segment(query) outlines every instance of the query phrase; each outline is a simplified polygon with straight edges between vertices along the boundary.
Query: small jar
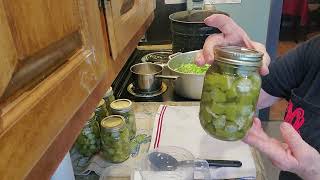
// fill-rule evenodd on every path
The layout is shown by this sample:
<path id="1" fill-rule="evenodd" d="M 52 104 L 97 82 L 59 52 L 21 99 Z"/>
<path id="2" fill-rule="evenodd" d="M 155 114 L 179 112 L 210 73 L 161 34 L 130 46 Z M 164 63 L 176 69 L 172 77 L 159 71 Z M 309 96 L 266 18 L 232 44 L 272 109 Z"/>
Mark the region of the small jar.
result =
<path id="1" fill-rule="evenodd" d="M 108 161 L 115 163 L 119 163 L 124 161 L 128 159 L 130 155 L 131 151 L 130 148 L 129 131 L 125 123 L 125 121 L 124 117 L 117 115 L 113 115 L 105 118 L 101 121 L 101 134 L 102 152 L 102 156 Z"/>
<path id="2" fill-rule="evenodd" d="M 100 124 L 101 120 L 105 118 L 105 117 L 109 115 L 110 114 L 107 114 L 106 104 L 104 99 L 101 99 L 95 110 L 96 117 L 96 121 Z"/>
<path id="3" fill-rule="evenodd" d="M 220 140 L 235 141 L 243 138 L 248 130 L 252 126 L 252 122 L 261 86 L 261 78 L 258 71 L 261 66 L 263 54 L 254 50 L 240 47 L 230 46 L 215 48 L 215 59 L 213 63 L 206 73 L 204 81 L 200 107 L 199 119 L 204 130 L 210 135 Z"/>
<path id="4" fill-rule="evenodd" d="M 112 115 L 112 112 L 110 107 L 111 101 L 112 103 L 115 99 L 115 96 L 114 96 L 112 87 L 110 87 L 105 94 L 103 98 L 104 99 L 106 103 L 106 107 L 108 112 L 108 115 Z"/>
<path id="5" fill-rule="evenodd" d="M 85 125 L 77 139 L 75 143 L 75 148 L 77 149 L 79 153 L 83 155 L 83 156 L 90 157 L 96 153 L 100 150 L 100 131 L 98 122 L 95 119 L 95 115 L 93 112 L 90 118 L 85 124 Z"/>
<path id="6" fill-rule="evenodd" d="M 135 115 L 133 110 L 133 106 L 131 101 L 127 99 L 120 99 L 113 101 L 110 105 L 111 109 L 113 114 L 120 115 L 124 117 L 130 133 L 130 139 L 132 139 L 135 137 L 136 133 L 136 126 Z"/>

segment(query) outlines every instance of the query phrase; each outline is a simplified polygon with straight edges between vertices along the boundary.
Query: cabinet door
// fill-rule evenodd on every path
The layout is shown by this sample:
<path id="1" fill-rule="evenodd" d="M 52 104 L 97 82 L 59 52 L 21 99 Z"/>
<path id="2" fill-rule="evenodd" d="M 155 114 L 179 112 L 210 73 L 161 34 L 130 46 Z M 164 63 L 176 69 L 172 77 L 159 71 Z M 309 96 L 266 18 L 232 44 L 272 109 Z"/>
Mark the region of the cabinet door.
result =
<path id="1" fill-rule="evenodd" d="M 117 59 L 120 53 L 122 53 L 126 47 L 134 37 L 135 35 L 144 24 L 153 12 L 155 8 L 155 1 L 151 0 L 109 0 L 105 2 L 107 23 L 112 56 L 113 59 Z"/>
<path id="2" fill-rule="evenodd" d="M 0 55 L 1 59 L 0 74 L 0 96 L 2 101 L 13 95 L 19 90 L 22 92 L 35 86 L 63 64 L 73 55 L 81 49 L 86 46 L 90 48 L 88 43 L 84 39 L 84 18 L 80 11 L 81 1 L 71 0 L 1 0 L 0 5 L 0 34 L 2 38 L 0 43 L 1 51 Z"/>
<path id="3" fill-rule="evenodd" d="M 1 156 L 0 165 L 1 179 L 24 179 L 58 135 L 89 96 L 97 85 L 106 75 L 107 70 L 105 45 L 102 32 L 97 0 L 0 0 L 0 124 L 0 152 Z M 42 168 L 52 167 L 50 163 Z M 76 136 L 77 131 L 71 136 Z"/>

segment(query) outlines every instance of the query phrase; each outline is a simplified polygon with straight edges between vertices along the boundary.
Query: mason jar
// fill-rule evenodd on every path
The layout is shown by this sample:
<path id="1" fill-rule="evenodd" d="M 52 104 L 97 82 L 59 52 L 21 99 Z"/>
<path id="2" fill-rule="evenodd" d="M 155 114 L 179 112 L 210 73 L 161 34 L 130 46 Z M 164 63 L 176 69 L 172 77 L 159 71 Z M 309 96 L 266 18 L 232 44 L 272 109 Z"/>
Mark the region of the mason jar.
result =
<path id="1" fill-rule="evenodd" d="M 84 127 L 80 133 L 75 143 L 75 148 L 77 149 L 79 153 L 83 155 L 83 156 L 90 157 L 96 153 L 100 150 L 100 131 L 98 122 L 95 119 L 95 113 L 92 113 L 90 119 L 86 122 Z"/>
<path id="2" fill-rule="evenodd" d="M 101 121 L 101 132 L 102 156 L 108 161 L 115 163 L 119 163 L 124 161 L 128 159 L 130 155 L 131 151 L 130 148 L 129 131 L 125 123 L 125 121 L 124 117 L 117 115 L 113 115 L 105 118 Z"/>
<path id="3" fill-rule="evenodd" d="M 130 139 L 132 139 L 135 137 L 136 133 L 136 126 L 135 115 L 133 110 L 133 106 L 131 101 L 127 99 L 120 99 L 113 101 L 110 105 L 110 107 L 112 111 L 112 113 L 116 115 L 120 115 L 124 117 L 130 133 Z"/>
<path id="4" fill-rule="evenodd" d="M 111 115 L 112 113 L 110 106 L 111 102 L 113 102 L 115 100 L 115 96 L 114 96 L 112 87 L 110 87 L 105 94 L 103 98 L 105 100 L 106 106 L 108 113 L 108 115 Z"/>
<path id="5" fill-rule="evenodd" d="M 259 96 L 261 85 L 261 78 L 259 74 L 259 68 L 261 67 L 263 54 L 255 50 L 241 47 L 231 46 L 227 46 L 223 47 L 215 48 L 215 58 L 213 63 L 206 73 L 204 81 L 200 107 L 199 119 L 204 130 L 211 136 L 221 140 L 232 141 L 238 140 L 243 138 L 252 125 L 254 115 L 257 101 Z"/>
<path id="6" fill-rule="evenodd" d="M 106 104 L 104 99 L 101 99 L 95 110 L 96 118 L 97 122 L 100 123 L 102 119 L 103 119 L 110 114 L 107 114 Z"/>

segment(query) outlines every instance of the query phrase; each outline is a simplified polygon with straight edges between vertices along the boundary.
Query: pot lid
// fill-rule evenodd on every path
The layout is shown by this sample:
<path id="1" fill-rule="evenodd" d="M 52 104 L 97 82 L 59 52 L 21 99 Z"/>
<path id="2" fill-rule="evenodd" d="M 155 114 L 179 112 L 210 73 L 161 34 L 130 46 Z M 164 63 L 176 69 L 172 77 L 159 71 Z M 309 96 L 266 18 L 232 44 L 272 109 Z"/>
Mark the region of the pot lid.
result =
<path id="1" fill-rule="evenodd" d="M 159 51 L 161 52 L 156 52 L 150 53 L 142 57 L 141 61 L 143 62 L 147 62 L 159 64 L 166 64 L 169 60 L 169 56 L 172 55 L 172 52 L 166 51 Z"/>
<path id="2" fill-rule="evenodd" d="M 169 19 L 176 22 L 185 23 L 204 23 L 204 20 L 208 17 L 214 14 L 223 14 L 229 16 L 227 13 L 221 11 L 211 10 L 193 10 L 189 11 L 182 11 L 174 13 L 169 16 Z"/>

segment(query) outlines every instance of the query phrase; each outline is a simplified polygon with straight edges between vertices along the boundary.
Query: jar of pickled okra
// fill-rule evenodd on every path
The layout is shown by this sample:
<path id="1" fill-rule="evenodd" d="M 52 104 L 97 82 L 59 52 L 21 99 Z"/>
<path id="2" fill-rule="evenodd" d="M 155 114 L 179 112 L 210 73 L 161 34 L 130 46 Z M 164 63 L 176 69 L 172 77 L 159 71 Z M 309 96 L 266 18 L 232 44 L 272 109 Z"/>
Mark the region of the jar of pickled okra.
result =
<path id="1" fill-rule="evenodd" d="M 111 102 L 113 102 L 115 100 L 115 96 L 114 96 L 112 87 L 110 87 L 105 94 L 103 98 L 105 100 L 106 106 L 108 113 L 108 115 L 111 115 L 112 113 L 110 106 Z"/>
<path id="2" fill-rule="evenodd" d="M 104 118 L 101 122 L 101 143 L 102 149 L 101 147 L 102 156 L 108 161 L 115 163 L 119 163 L 124 161 L 128 159 L 130 155 L 131 151 L 130 148 L 129 131 L 127 126 L 126 126 L 124 117 L 123 117 L 119 115 L 114 115 Z"/>
<path id="3" fill-rule="evenodd" d="M 99 124 L 103 118 L 104 119 L 106 116 L 110 116 L 109 115 L 107 111 L 106 104 L 104 99 L 101 99 L 95 110 L 96 118 L 96 120 Z"/>
<path id="4" fill-rule="evenodd" d="M 261 67 L 263 54 L 255 50 L 241 47 L 231 46 L 223 46 L 215 49 L 215 57 L 214 62 L 206 73 L 204 81 L 200 107 L 199 119 L 204 130 L 210 135 L 220 140 L 233 141 L 238 140 L 243 138 L 252 125 L 255 109 L 261 86 L 261 79 L 259 73 L 259 68 Z"/>
<path id="5" fill-rule="evenodd" d="M 100 131 L 98 122 L 95 119 L 95 113 L 92 113 L 92 114 L 90 118 L 85 124 L 85 125 L 77 139 L 75 143 L 75 147 L 78 151 L 78 152 L 84 156 L 89 157 L 90 157 L 96 153 L 100 150 Z"/>
<path id="6" fill-rule="evenodd" d="M 120 99 L 113 101 L 110 105 L 110 107 L 112 111 L 112 113 L 116 115 L 120 115 L 124 117 L 130 133 L 130 139 L 132 139 L 135 137 L 136 133 L 136 126 L 135 115 L 133 110 L 133 106 L 131 101 L 127 99 Z"/>

